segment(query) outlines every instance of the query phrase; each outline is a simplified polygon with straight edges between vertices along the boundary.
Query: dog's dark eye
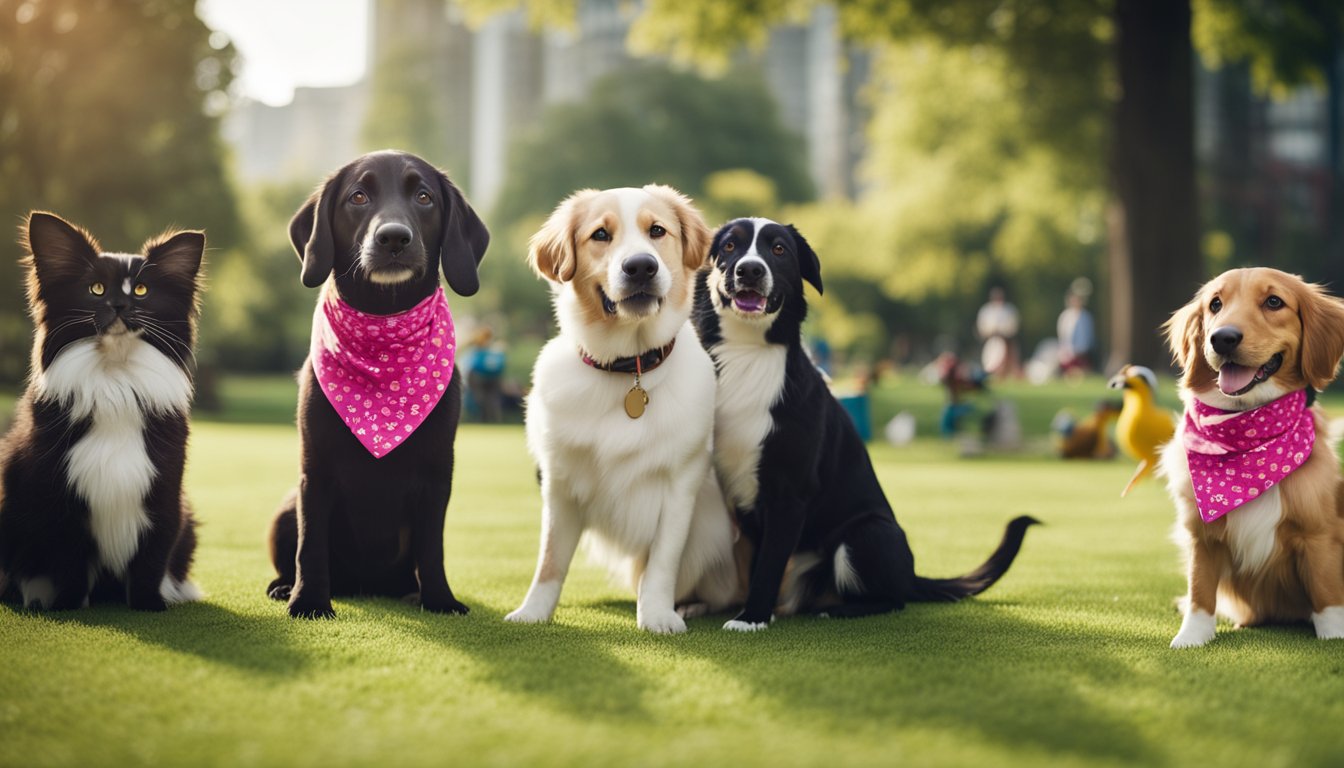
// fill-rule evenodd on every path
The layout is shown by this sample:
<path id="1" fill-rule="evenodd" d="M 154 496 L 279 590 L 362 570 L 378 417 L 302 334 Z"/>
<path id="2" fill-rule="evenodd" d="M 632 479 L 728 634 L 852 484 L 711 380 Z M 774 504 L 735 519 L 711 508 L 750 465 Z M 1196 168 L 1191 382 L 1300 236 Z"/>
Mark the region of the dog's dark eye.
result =
<path id="1" fill-rule="evenodd" d="M 776 243 L 772 248 L 772 253 L 777 256 L 782 256 L 785 250 L 782 244 Z"/>
<path id="2" fill-rule="evenodd" d="M 361 190 L 356 190 L 349 197 L 350 202 L 356 205 L 364 205 L 368 203 L 369 199 L 365 192 Z"/>
<path id="3" fill-rule="evenodd" d="M 665 228 L 659 225 L 652 225 L 649 231 L 650 238 L 660 238 L 666 234 Z"/>
<path id="4" fill-rule="evenodd" d="M 600 228 L 592 234 L 592 239 L 605 242 L 610 240 L 610 236 L 605 228 Z"/>
<path id="5" fill-rule="evenodd" d="M 415 200 L 422 205 L 428 205 L 432 203 L 433 199 L 429 192 L 421 190 L 417 195 Z"/>
<path id="6" fill-rule="evenodd" d="M 1279 297 L 1275 295 L 1270 295 L 1265 302 L 1265 307 L 1271 310 L 1275 310 L 1282 309 L 1285 305 L 1284 301 Z"/>
<path id="7" fill-rule="evenodd" d="M 735 243 L 730 240 L 724 242 L 721 248 L 724 253 L 730 253 L 734 252 L 735 248 Z"/>
<path id="8" fill-rule="evenodd" d="M 1223 305 L 1221 299 L 1215 297 L 1210 303 L 1209 308 L 1213 314 L 1217 314 L 1221 309 Z"/>

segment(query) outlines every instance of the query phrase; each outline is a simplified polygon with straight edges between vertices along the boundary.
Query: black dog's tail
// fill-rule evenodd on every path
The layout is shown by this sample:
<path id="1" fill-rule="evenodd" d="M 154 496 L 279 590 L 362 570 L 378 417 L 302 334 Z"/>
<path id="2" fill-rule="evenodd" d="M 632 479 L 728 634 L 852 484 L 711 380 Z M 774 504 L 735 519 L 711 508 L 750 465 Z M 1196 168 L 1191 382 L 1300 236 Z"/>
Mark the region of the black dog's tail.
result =
<path id="1" fill-rule="evenodd" d="M 944 579 L 933 579 L 916 576 L 912 594 L 909 599 L 913 602 L 953 602 L 984 592 L 1004 575 L 1012 564 L 1019 551 L 1027 530 L 1031 525 L 1040 524 L 1040 520 L 1024 515 L 1015 518 L 1009 522 L 999 545 L 986 562 L 970 573 L 959 577 Z"/>

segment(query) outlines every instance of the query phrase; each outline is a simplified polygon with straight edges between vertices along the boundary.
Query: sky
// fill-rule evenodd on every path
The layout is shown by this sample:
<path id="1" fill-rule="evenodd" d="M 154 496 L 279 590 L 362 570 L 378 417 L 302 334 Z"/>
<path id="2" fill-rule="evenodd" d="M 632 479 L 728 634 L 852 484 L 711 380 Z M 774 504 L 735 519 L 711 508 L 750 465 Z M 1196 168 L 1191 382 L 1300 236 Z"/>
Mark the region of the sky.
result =
<path id="1" fill-rule="evenodd" d="M 242 71 L 234 82 L 241 95 L 276 107 L 288 103 L 296 86 L 334 86 L 351 84 L 363 76 L 367 65 L 369 0 L 199 0 L 197 13 L 211 29 L 227 34 L 242 58 Z"/>

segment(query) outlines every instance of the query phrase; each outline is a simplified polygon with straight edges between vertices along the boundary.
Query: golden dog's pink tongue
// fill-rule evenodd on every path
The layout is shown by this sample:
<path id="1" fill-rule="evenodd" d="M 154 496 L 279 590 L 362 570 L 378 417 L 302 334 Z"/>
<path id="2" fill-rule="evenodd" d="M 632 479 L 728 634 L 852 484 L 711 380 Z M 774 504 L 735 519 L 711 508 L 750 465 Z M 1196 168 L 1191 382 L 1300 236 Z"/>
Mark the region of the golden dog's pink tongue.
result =
<path id="1" fill-rule="evenodd" d="M 1220 390 L 1226 395 L 1233 395 L 1243 389 L 1250 384 L 1256 373 L 1256 369 L 1229 363 L 1220 368 L 1218 381 Z"/>

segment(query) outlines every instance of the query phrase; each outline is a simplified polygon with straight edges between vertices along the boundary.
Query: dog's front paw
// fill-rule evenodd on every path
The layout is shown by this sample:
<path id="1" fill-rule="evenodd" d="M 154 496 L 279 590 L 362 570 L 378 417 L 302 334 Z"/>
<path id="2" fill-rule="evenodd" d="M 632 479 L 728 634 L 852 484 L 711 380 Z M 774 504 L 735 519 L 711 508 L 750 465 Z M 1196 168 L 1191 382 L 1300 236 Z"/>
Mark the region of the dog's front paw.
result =
<path id="1" fill-rule="evenodd" d="M 755 622 L 743 621 L 739 619 L 734 619 L 727 622 L 722 626 L 724 630 L 740 632 L 753 632 L 765 630 L 769 627 L 769 622 Z"/>
<path id="2" fill-rule="evenodd" d="M 291 597 L 288 607 L 289 615 L 293 618 L 316 619 L 330 619 L 335 617 L 335 612 L 331 605 L 329 600 L 312 600 L 306 599 L 296 593 Z"/>
<path id="3" fill-rule="evenodd" d="M 550 613 L 545 613 L 532 609 L 525 605 L 505 615 L 504 619 L 509 622 L 525 624 L 532 624 L 545 623 L 550 621 L 551 617 Z"/>
<path id="4" fill-rule="evenodd" d="M 641 612 L 637 619 L 638 628 L 657 634 L 677 634 L 686 632 L 687 628 L 684 619 L 674 610 L 669 611 L 657 611 Z"/>
<path id="5" fill-rule="evenodd" d="M 1179 632 L 1171 642 L 1170 648 L 1177 649 L 1203 646 L 1215 638 L 1216 630 L 1216 621 L 1214 617 L 1202 610 L 1196 609 L 1186 614 Z"/>
<path id="6" fill-rule="evenodd" d="M 420 602 L 422 609 L 435 613 L 464 615 L 469 613 L 469 607 L 454 598 L 447 598 Z"/>
<path id="7" fill-rule="evenodd" d="M 134 593 L 128 597 L 128 604 L 131 609 L 139 611 L 158 612 L 166 611 L 168 606 L 162 595 L 155 590 L 154 592 Z"/>
<path id="8" fill-rule="evenodd" d="M 1317 613 L 1311 615 L 1318 639 L 1344 639 L 1344 605 L 1328 607 Z"/>
<path id="9" fill-rule="evenodd" d="M 267 595 L 270 599 L 278 601 L 289 601 L 293 587 L 292 583 L 285 582 L 280 579 L 275 579 L 267 586 Z"/>

